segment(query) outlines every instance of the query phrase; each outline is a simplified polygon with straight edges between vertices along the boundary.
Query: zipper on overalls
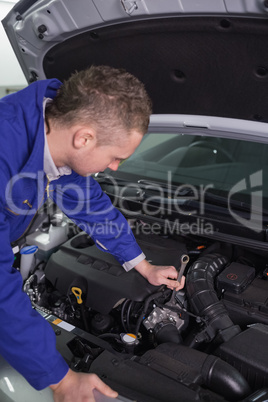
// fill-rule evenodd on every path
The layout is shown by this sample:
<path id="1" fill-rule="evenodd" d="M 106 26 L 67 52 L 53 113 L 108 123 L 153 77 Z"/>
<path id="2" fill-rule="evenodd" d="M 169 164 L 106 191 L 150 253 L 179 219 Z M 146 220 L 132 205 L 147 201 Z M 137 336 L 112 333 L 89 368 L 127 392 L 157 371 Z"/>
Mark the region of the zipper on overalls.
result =
<path id="1" fill-rule="evenodd" d="M 46 174 L 47 180 L 47 184 L 45 190 L 45 191 L 47 194 L 47 198 L 49 198 L 49 192 L 50 190 L 49 189 L 50 181 L 47 175 Z"/>
<path id="2" fill-rule="evenodd" d="M 30 222 L 27 227 L 23 233 L 16 241 L 20 240 L 28 230 L 32 223 L 34 219 L 37 214 L 40 207 L 41 206 L 44 199 L 44 195 L 38 207 L 36 212 Z M 47 198 L 49 198 L 49 189 L 50 181 L 48 177 L 46 175 L 47 179 L 47 183 L 43 194 L 47 193 Z M 30 208 L 31 203 L 29 206 L 27 201 L 26 199 L 23 203 L 27 204 Z M 13 212 L 12 210 L 11 212 Z"/>

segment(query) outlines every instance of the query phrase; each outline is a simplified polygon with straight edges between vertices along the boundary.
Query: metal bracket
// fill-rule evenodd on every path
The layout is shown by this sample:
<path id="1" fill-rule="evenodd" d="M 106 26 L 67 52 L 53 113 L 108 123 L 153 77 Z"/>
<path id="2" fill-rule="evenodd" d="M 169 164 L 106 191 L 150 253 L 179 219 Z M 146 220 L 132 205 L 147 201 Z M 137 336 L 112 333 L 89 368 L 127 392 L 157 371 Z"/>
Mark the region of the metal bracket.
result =
<path id="1" fill-rule="evenodd" d="M 125 12 L 129 15 L 131 15 L 134 11 L 138 9 L 138 6 L 136 1 L 126 0 L 120 0 L 123 8 Z"/>

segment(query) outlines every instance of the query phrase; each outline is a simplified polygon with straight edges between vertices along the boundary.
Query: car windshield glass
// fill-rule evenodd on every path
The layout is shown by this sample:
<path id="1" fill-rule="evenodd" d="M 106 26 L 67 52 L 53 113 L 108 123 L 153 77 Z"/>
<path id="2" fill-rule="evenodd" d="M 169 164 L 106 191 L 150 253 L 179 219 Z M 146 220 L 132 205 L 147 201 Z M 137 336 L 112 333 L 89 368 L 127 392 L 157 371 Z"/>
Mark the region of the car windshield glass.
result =
<path id="1" fill-rule="evenodd" d="M 142 181 L 172 183 L 172 186 L 187 186 L 193 188 L 202 186 L 206 191 L 219 196 L 227 196 L 230 192 L 234 194 L 233 198 L 246 202 L 250 202 L 250 198 L 253 192 L 258 196 L 267 200 L 268 196 L 267 186 L 265 186 L 268 160 L 268 145 L 256 142 L 252 142 L 236 139 L 216 137 L 192 134 L 159 132 L 151 132 L 145 135 L 140 145 L 132 156 L 120 164 L 118 171 L 111 174 L 115 177 L 133 182 Z"/>

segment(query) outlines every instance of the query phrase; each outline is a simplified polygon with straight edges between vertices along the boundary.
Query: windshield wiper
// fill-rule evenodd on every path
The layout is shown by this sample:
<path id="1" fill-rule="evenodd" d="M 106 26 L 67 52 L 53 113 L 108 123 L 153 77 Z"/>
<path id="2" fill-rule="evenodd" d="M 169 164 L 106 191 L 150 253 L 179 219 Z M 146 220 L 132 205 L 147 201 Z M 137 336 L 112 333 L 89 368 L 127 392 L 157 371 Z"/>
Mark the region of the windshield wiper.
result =
<path id="1" fill-rule="evenodd" d="M 252 203 L 232 198 L 228 198 L 228 196 L 225 197 L 220 195 L 209 192 L 206 192 L 204 199 L 205 203 L 206 204 L 210 204 L 222 206 L 226 208 L 230 207 L 235 210 L 244 212 L 255 213 L 259 213 L 268 216 L 268 210 L 258 207 L 254 206 Z"/>
<path id="2" fill-rule="evenodd" d="M 182 208 L 181 212 L 186 214 L 190 210 L 202 210 L 204 215 L 209 214 L 213 215 L 218 214 L 222 216 L 230 216 L 230 208 L 235 211 L 247 214 L 254 213 L 268 216 L 268 209 L 261 210 L 253 205 L 249 202 L 232 198 L 228 198 L 228 191 L 225 196 L 216 194 L 208 190 L 202 194 L 198 194 L 193 191 L 193 186 L 182 183 L 178 183 L 176 186 L 170 183 L 159 182 L 144 179 L 140 179 L 136 181 L 130 181 L 123 179 L 116 179 L 106 174 L 99 174 L 97 180 L 107 194 L 116 195 L 127 200 L 135 201 L 141 203 L 145 202 L 149 205 L 156 206 L 161 203 L 164 209 L 170 206 Z M 118 191 L 114 189 L 115 184 L 120 190 Z"/>

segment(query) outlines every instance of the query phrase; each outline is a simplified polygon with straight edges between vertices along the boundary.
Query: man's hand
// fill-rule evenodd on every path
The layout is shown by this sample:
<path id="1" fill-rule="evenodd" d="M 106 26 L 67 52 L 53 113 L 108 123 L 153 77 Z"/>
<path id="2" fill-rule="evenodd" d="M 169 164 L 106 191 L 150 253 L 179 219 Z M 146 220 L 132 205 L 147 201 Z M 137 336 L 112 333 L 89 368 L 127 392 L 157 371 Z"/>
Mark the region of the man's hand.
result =
<path id="1" fill-rule="evenodd" d="M 53 392 L 54 402 L 96 402 L 93 393 L 93 389 L 96 389 L 105 395 L 112 398 L 116 398 L 119 394 L 117 392 L 112 390 L 109 386 L 102 382 L 98 376 L 94 374 L 77 373 L 71 370 L 69 370 L 65 377 L 58 383 L 50 386 Z"/>
<path id="2" fill-rule="evenodd" d="M 166 285 L 168 288 L 178 290 L 183 288 L 185 284 L 185 277 L 183 276 L 180 282 L 177 281 L 178 273 L 174 266 L 157 266 L 150 264 L 147 260 L 143 260 L 135 266 L 135 269 L 143 276 L 153 285 L 158 286 L 162 284 Z"/>

